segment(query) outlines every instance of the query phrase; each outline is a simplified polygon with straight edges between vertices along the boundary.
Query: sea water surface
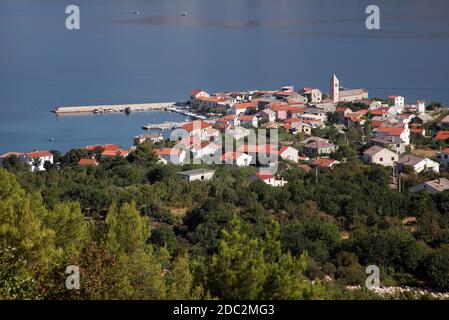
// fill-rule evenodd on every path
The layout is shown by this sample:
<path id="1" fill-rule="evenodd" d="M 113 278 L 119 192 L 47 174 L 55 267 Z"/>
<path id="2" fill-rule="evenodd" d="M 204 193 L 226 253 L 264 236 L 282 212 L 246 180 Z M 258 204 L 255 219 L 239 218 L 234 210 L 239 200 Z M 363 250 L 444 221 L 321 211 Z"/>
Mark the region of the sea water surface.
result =
<path id="1" fill-rule="evenodd" d="M 0 152 L 40 149 L 57 149 L 64 151 L 89 144 L 114 143 L 127 147 L 131 145 L 133 136 L 142 132 L 141 126 L 148 123 L 184 120 L 184 116 L 163 112 L 136 113 L 129 116 L 122 114 L 72 116 L 56 116 L 49 111 L 57 106 L 175 101 L 185 100 L 192 88 L 200 88 L 209 91 L 276 88 L 286 85 L 319 87 L 326 92 L 331 74 L 336 73 L 344 87 L 367 87 L 371 96 L 403 95 L 409 103 L 419 99 L 434 100 L 449 104 L 449 2 L 445 0 L 379 0 L 373 1 L 355 0 L 118 0 L 1 0 L 0 5 Z M 81 30 L 69 31 L 65 28 L 65 7 L 70 4 L 78 5 L 81 11 Z M 365 8 L 374 2 L 381 9 L 381 29 L 369 31 L 365 27 Z"/>

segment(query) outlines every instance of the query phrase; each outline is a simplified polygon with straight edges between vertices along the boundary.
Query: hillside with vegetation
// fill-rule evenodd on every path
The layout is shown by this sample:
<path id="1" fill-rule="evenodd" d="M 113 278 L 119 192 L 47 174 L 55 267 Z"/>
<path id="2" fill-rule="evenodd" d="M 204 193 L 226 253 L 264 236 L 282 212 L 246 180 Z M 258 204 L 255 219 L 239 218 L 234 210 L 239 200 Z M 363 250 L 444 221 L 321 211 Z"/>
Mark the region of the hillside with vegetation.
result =
<path id="1" fill-rule="evenodd" d="M 365 266 L 378 265 L 381 271 L 381 283 L 385 286 L 408 286 L 449 292 L 449 191 L 437 194 L 400 192 L 390 187 L 391 169 L 365 164 L 355 158 L 353 146 L 339 149 L 349 161 L 329 170 L 314 170 L 307 173 L 297 167 L 281 166 L 281 175 L 289 182 L 284 187 L 274 188 L 262 182 L 250 182 L 249 177 L 257 168 L 215 165 L 216 174 L 212 181 L 186 182 L 176 175 L 180 166 L 159 164 L 151 143 L 143 143 L 126 158 L 103 159 L 98 166 L 77 166 L 79 159 L 93 155 L 84 150 L 72 150 L 63 156 L 54 151 L 56 165 L 47 166 L 46 171 L 33 173 L 22 163 L 11 161 L 0 173 L 0 299 L 53 299 L 372 299 L 386 298 L 366 289 L 348 290 L 349 286 L 365 286 Z M 81 290 L 65 290 L 66 268 L 69 264 L 79 266 L 81 277 Z M 411 294 L 392 296 L 396 298 L 412 298 Z M 182 169 L 193 169 L 194 165 L 184 165 Z"/>

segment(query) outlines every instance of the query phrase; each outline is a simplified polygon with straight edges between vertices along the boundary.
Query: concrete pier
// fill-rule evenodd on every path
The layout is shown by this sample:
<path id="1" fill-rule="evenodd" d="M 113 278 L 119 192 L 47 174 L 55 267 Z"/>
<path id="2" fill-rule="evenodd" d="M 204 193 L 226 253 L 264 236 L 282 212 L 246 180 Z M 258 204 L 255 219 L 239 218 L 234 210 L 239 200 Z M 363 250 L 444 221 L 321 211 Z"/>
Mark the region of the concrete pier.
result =
<path id="1" fill-rule="evenodd" d="M 58 114 L 77 113 L 91 113 L 122 112 L 128 110 L 131 112 L 145 111 L 160 110 L 165 110 L 168 108 L 175 106 L 176 102 L 163 102 L 159 103 L 152 103 L 132 104 L 110 105 L 104 105 L 82 106 L 76 106 L 58 107 L 52 111 Z"/>
<path id="2" fill-rule="evenodd" d="M 143 129 L 148 130 L 170 130 L 181 126 L 187 123 L 188 122 L 163 122 L 165 123 L 154 124 L 150 124 L 142 126 Z"/>

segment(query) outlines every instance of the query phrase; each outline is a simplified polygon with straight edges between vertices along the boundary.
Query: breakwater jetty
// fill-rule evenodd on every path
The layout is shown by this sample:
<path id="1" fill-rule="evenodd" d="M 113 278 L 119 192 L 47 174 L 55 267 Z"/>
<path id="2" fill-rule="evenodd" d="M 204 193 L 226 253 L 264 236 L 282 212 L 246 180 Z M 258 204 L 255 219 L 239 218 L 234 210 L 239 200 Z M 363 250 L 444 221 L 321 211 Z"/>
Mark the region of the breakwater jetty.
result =
<path id="1" fill-rule="evenodd" d="M 109 105 L 103 105 L 81 106 L 76 106 L 56 107 L 52 112 L 59 114 L 82 113 L 97 113 L 120 112 L 140 112 L 158 110 L 166 110 L 169 108 L 174 108 L 177 103 L 175 102 L 162 102 L 158 103 L 151 103 L 131 104 Z"/>

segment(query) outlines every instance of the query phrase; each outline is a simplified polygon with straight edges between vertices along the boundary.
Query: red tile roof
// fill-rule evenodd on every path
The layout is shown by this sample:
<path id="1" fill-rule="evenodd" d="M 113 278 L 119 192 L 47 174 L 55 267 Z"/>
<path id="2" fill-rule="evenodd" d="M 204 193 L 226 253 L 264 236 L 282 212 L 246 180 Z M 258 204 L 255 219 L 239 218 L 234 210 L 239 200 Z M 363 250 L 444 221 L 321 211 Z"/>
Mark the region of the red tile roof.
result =
<path id="1" fill-rule="evenodd" d="M 319 167 L 329 167 L 336 162 L 337 162 L 337 160 L 330 158 L 322 158 L 318 157 L 320 158 L 314 159 L 312 160 L 312 164 Z"/>
<path id="2" fill-rule="evenodd" d="M 449 131 L 440 131 L 435 135 L 434 139 L 436 140 L 443 141 L 449 139 Z"/>
<path id="3" fill-rule="evenodd" d="M 159 155 L 163 155 L 168 156 L 175 155 L 179 156 L 180 155 L 182 151 L 180 149 L 174 148 L 165 148 L 161 149 L 156 149 L 155 152 Z"/>
<path id="4" fill-rule="evenodd" d="M 255 175 L 258 179 L 263 180 L 261 181 L 268 180 L 274 178 L 273 174 L 268 172 L 256 172 Z"/>
<path id="5" fill-rule="evenodd" d="M 47 151 L 33 151 L 35 152 L 31 152 L 27 153 L 28 156 L 32 158 L 33 158 L 50 157 L 54 155 L 51 152 Z"/>
<path id="6" fill-rule="evenodd" d="M 279 150 L 279 154 L 281 154 L 285 152 L 289 147 L 290 146 L 281 146 Z"/>
<path id="7" fill-rule="evenodd" d="M 374 127 L 380 127 L 383 123 L 382 121 L 378 121 L 374 120 L 376 121 L 371 121 L 371 125 Z"/>
<path id="8" fill-rule="evenodd" d="M 239 120 L 244 121 L 254 121 L 252 120 L 256 117 L 253 115 L 240 115 L 239 118 Z"/>
<path id="9" fill-rule="evenodd" d="M 405 128 L 389 127 L 381 127 L 376 129 L 376 132 L 387 133 L 390 135 L 395 136 L 399 136 L 404 132 Z"/>
<path id="10" fill-rule="evenodd" d="M 83 149 L 91 151 L 95 151 L 95 150 L 100 148 L 104 150 L 105 151 L 117 151 L 117 152 L 121 150 L 122 149 L 118 146 L 113 144 L 106 144 L 102 145 L 98 144 L 97 145 L 93 145 L 84 147 Z"/>
<path id="11" fill-rule="evenodd" d="M 191 92 L 191 96 L 194 97 L 199 94 L 199 93 L 203 91 L 204 90 L 198 89 L 193 89 Z"/>
<path id="12" fill-rule="evenodd" d="M 189 132 L 192 132 L 193 130 L 204 129 L 211 127 L 212 125 L 202 120 L 194 120 L 196 121 L 189 122 L 181 126 L 182 129 L 184 129 Z"/>
<path id="13" fill-rule="evenodd" d="M 286 119 L 282 122 L 287 123 L 302 122 L 303 122 L 303 120 L 298 118 L 288 118 L 290 119 Z"/>
<path id="14" fill-rule="evenodd" d="M 257 108 L 257 103 L 255 102 L 249 102 L 247 103 L 237 103 L 233 105 L 233 109 L 238 110 L 250 108 Z"/>
<path id="15" fill-rule="evenodd" d="M 78 165 L 98 165 L 98 161 L 94 159 L 80 159 L 78 163 Z"/>

